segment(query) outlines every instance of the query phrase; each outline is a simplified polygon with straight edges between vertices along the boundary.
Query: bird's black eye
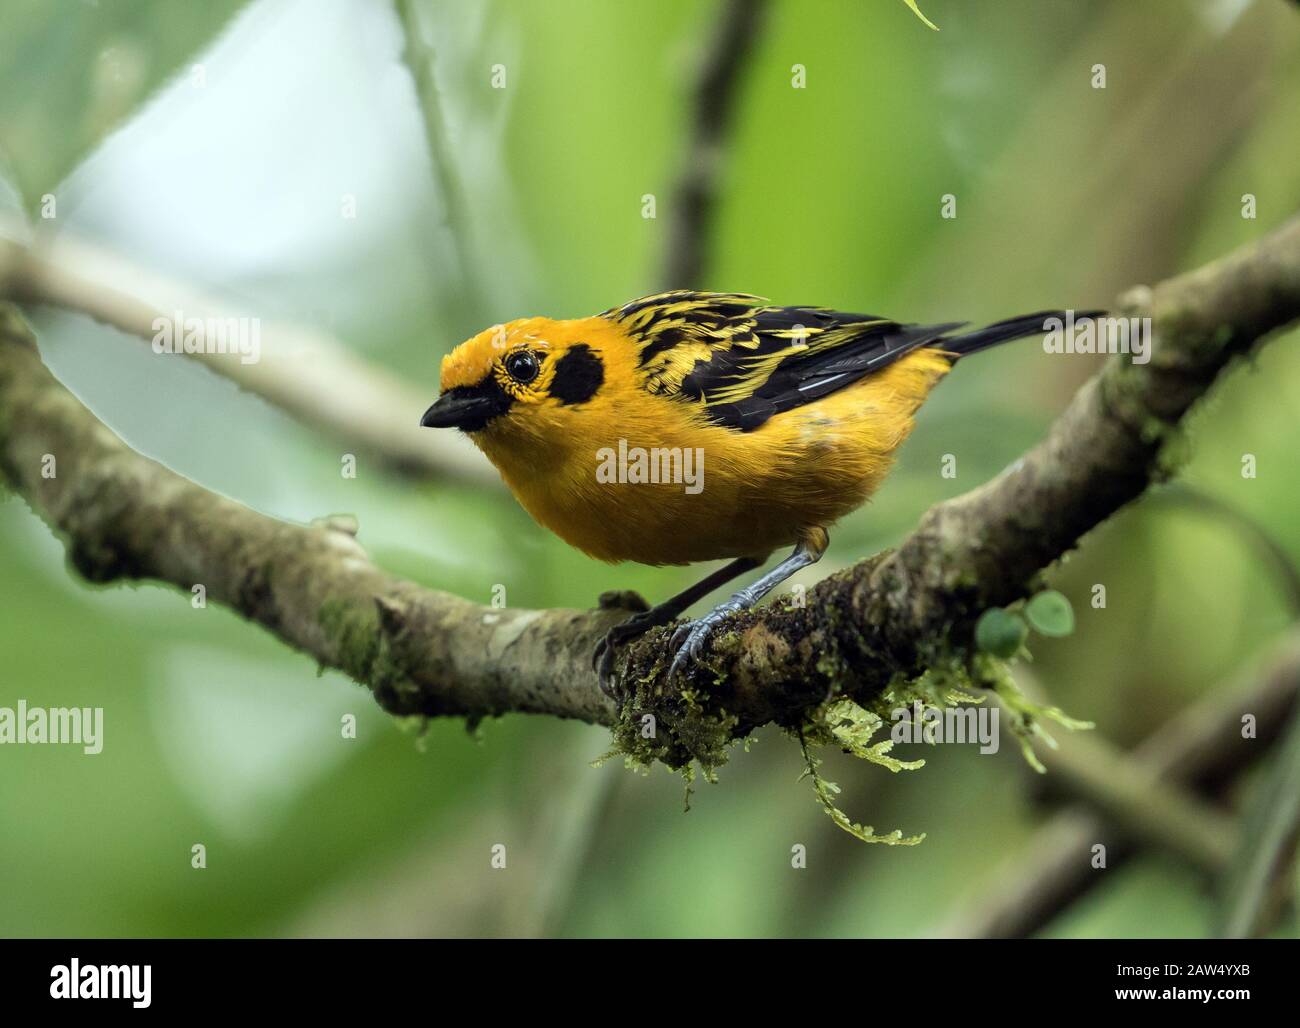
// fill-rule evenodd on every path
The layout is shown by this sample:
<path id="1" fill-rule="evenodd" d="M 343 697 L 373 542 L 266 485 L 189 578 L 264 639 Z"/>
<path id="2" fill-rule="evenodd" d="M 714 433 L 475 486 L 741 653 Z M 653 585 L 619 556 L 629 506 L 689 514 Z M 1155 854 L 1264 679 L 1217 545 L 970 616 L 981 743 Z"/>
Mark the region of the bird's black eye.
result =
<path id="1" fill-rule="evenodd" d="M 521 350 L 510 354 L 506 358 L 504 364 L 507 373 L 516 381 L 522 384 L 528 384 L 536 379 L 540 371 L 540 365 L 535 354 L 527 350 Z"/>

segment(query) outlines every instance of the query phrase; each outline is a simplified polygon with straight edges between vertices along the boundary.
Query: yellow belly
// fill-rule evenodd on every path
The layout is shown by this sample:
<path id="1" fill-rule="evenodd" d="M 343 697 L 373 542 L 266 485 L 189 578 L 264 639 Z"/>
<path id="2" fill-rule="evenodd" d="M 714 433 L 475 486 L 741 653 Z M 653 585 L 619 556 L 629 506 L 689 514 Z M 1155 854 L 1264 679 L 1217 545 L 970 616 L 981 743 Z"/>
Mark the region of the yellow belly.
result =
<path id="1" fill-rule="evenodd" d="M 765 557 L 776 549 L 793 545 L 802 528 L 830 525 L 862 504 L 875 491 L 891 467 L 895 453 L 912 429 L 915 410 L 950 365 L 947 358 L 935 350 L 921 350 L 837 393 L 772 418 L 748 434 L 700 422 L 686 404 L 642 393 L 593 403 L 588 422 L 561 447 L 544 452 L 518 439 L 478 439 L 522 504 L 537 521 L 588 555 L 611 562 L 630 560 L 650 565 L 677 564 L 743 556 Z"/>

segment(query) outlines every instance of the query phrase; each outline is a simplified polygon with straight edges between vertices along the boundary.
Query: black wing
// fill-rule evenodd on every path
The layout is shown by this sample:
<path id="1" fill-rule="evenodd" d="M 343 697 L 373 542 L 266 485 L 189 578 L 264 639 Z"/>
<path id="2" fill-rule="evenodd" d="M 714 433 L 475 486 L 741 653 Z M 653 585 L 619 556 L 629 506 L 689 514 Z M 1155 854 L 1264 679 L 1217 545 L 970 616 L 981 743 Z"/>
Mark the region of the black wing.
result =
<path id="1" fill-rule="evenodd" d="M 908 325 L 870 315 L 810 307 L 774 307 L 752 296 L 678 291 L 644 298 L 603 314 L 624 326 L 640 347 L 639 360 L 645 389 L 698 405 L 710 421 L 742 432 L 756 429 L 773 416 L 825 396 L 889 365 L 909 352 L 936 341 L 962 323 L 930 326 Z"/>

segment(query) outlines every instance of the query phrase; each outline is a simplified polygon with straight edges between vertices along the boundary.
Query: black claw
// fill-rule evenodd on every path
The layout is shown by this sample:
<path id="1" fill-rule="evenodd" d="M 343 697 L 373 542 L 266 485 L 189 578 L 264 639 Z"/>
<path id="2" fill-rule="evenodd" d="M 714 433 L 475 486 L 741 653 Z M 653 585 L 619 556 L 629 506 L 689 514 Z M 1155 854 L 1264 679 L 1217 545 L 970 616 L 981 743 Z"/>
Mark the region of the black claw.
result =
<path id="1" fill-rule="evenodd" d="M 592 656 L 592 665 L 597 674 L 602 691 L 621 706 L 627 700 L 614 673 L 617 647 L 644 634 L 648 631 L 668 622 L 676 611 L 662 607 L 638 613 L 624 621 L 611 627 L 597 645 Z M 669 654 L 676 654 L 689 635 L 693 622 L 687 621 L 676 629 L 669 643 Z"/>
<path id="2" fill-rule="evenodd" d="M 626 621 L 612 627 L 598 643 L 592 655 L 592 665 L 597 674 L 599 684 L 602 691 L 621 706 L 625 699 L 614 672 L 614 667 L 617 647 L 620 643 L 644 633 L 651 626 L 644 623 L 646 619 L 634 616 Z"/>
<path id="3" fill-rule="evenodd" d="M 596 670 L 600 687 L 603 693 L 611 699 L 616 701 L 621 707 L 623 700 L 617 681 L 613 673 L 613 666 L 612 651 L 608 650 L 597 663 Z"/>

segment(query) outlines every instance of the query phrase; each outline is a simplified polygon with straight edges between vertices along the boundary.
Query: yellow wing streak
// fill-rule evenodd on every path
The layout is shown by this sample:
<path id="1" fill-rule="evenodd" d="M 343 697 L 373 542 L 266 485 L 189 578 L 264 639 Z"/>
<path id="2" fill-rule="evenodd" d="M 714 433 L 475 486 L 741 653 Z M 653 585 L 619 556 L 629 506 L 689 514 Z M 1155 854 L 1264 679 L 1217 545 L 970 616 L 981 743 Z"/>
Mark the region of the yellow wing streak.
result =
<path id="1" fill-rule="evenodd" d="M 787 349 L 755 357 L 746 362 L 743 378 L 716 391 L 703 401 L 705 406 L 733 402 L 748 397 L 769 380 L 773 372 L 785 361 L 795 356 L 809 356 L 831 350 L 860 336 L 862 329 L 888 322 L 872 321 L 848 324 L 831 329 L 779 330 L 766 334 L 780 338 L 790 338 L 793 344 Z M 758 349 L 758 341 L 750 343 L 737 343 L 736 347 Z"/>

